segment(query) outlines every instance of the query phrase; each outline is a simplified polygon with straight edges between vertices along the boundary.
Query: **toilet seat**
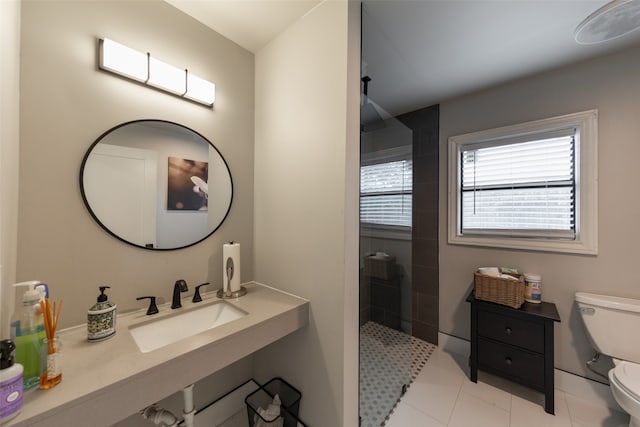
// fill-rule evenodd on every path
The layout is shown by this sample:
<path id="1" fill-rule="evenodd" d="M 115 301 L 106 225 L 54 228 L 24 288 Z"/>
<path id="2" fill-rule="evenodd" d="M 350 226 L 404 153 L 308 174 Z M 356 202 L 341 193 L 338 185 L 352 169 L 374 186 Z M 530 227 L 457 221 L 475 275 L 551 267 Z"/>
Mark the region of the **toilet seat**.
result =
<path id="1" fill-rule="evenodd" d="M 613 376 L 616 384 L 635 399 L 640 401 L 640 364 L 624 361 L 618 364 L 613 370 Z"/>

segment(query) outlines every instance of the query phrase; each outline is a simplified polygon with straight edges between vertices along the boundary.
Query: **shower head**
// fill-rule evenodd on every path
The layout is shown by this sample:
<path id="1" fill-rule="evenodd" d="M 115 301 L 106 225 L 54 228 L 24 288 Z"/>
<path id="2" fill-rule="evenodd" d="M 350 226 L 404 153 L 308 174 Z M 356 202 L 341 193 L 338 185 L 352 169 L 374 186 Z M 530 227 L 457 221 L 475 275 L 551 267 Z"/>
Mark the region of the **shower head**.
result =
<path id="1" fill-rule="evenodd" d="M 584 45 L 594 44 L 612 40 L 630 33 L 640 28 L 640 0 L 613 0 L 600 8 L 594 12 L 581 22 L 575 29 L 574 36 L 577 43 Z"/>
<path id="2" fill-rule="evenodd" d="M 361 121 L 361 132 L 368 132 L 384 128 L 386 125 L 380 114 L 372 102 L 370 102 L 368 95 L 368 83 L 372 80 L 369 76 L 365 76 L 360 79 L 363 83 L 363 89 L 362 104 L 360 109 Z"/>

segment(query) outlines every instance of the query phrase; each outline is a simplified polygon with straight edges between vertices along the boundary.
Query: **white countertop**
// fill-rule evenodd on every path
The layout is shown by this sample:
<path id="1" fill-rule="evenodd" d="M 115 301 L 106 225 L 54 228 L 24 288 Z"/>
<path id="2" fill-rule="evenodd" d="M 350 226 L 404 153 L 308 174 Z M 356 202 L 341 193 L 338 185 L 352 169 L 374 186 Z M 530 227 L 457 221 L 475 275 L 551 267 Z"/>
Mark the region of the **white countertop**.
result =
<path id="1" fill-rule="evenodd" d="M 117 316 L 116 335 L 104 341 L 89 343 L 85 324 L 59 331 L 62 343 L 63 365 L 62 382 L 50 390 L 33 389 L 25 392 L 22 412 L 9 422 L 7 426 L 62 426 L 83 425 L 82 420 L 88 420 L 92 426 L 108 426 L 217 371 L 298 329 L 307 325 L 309 318 L 309 301 L 255 282 L 244 284 L 248 292 L 244 297 L 224 300 L 249 314 L 238 319 L 147 353 L 141 353 L 128 330 L 132 325 L 174 314 L 179 311 L 202 305 L 217 299 L 215 292 L 202 293 L 203 302 L 192 304 L 190 298 L 182 299 L 183 309 L 170 310 L 170 303 L 159 305 L 160 313 L 148 317 L 144 309 Z"/>

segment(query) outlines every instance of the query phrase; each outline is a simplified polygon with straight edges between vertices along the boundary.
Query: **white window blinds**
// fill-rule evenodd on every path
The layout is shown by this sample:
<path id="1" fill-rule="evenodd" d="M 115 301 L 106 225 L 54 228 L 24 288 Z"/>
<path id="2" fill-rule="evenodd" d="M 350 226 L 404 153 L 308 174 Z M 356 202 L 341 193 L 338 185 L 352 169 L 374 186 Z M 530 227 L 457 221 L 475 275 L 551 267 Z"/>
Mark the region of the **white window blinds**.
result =
<path id="1" fill-rule="evenodd" d="M 361 223 L 411 227 L 412 197 L 412 160 L 402 160 L 376 164 L 361 167 L 360 212 L 360 219 Z"/>
<path id="2" fill-rule="evenodd" d="M 571 239 L 576 238 L 576 156 L 575 129 L 571 128 L 537 135 L 467 144 L 460 151 L 460 184 L 461 234 L 484 234 Z"/>

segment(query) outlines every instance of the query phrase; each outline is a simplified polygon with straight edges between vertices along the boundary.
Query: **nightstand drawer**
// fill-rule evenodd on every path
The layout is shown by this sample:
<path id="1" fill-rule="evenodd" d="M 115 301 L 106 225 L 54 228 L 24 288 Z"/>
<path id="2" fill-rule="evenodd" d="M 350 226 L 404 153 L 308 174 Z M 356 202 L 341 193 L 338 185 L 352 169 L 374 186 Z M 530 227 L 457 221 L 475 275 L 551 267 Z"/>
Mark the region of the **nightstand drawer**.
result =
<path id="1" fill-rule="evenodd" d="M 478 315 L 478 335 L 516 346 L 531 350 L 540 353 L 544 353 L 544 325 L 540 323 L 536 323 L 487 311 L 479 310 Z"/>
<path id="2" fill-rule="evenodd" d="M 515 348 L 506 344 L 502 344 L 479 338 L 478 341 L 478 362 L 480 366 L 493 369 L 499 371 L 509 377 L 514 377 L 535 387 L 540 388 L 544 387 L 544 357 L 539 355 Z"/>

